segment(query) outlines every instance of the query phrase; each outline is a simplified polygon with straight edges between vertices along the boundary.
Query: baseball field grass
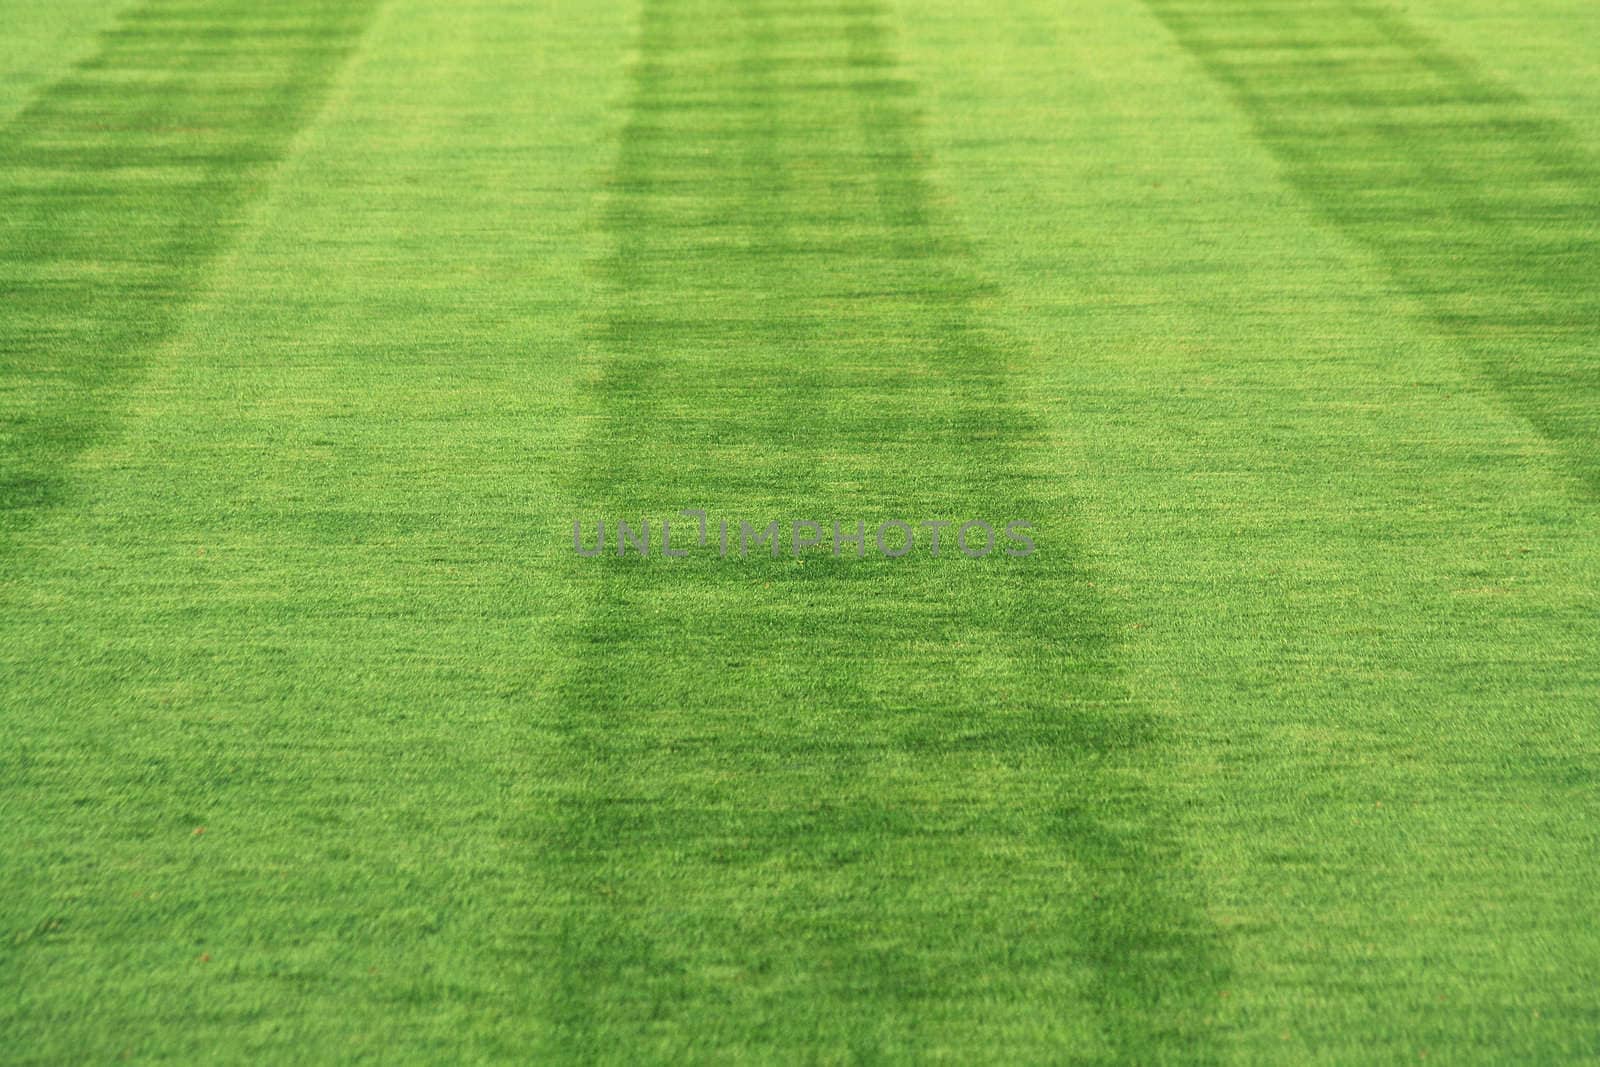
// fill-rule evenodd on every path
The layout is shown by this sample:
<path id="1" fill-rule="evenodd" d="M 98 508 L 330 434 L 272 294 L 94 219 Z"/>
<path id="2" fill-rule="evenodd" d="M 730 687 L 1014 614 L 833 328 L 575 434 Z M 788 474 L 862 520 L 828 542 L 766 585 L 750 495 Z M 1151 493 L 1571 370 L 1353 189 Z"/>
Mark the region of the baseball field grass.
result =
<path id="1" fill-rule="evenodd" d="M 1600 6 L 1571 0 L 0 0 L 0 1063 L 1584 1063 L 1600 1059 Z"/>

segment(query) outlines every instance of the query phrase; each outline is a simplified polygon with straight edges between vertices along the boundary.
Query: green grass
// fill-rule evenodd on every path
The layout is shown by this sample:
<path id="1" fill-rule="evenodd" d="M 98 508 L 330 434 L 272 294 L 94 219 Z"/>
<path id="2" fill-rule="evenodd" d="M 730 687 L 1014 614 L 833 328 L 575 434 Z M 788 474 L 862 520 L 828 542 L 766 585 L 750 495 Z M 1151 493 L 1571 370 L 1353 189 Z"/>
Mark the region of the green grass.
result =
<path id="1" fill-rule="evenodd" d="M 113 9 L 0 2 L 9 44 L 0 138 L 0 931 L 0 1058 L 8 1061 L 839 1062 L 1585 1062 L 1600 1058 L 1600 782 L 1600 523 L 1596 452 L 1600 42 L 1577 0 L 1358 3 L 652 0 L 629 4 L 139 0 Z M 669 518 L 686 506 L 738 520 L 1032 519 L 1034 556 L 576 558 L 571 523 Z"/>

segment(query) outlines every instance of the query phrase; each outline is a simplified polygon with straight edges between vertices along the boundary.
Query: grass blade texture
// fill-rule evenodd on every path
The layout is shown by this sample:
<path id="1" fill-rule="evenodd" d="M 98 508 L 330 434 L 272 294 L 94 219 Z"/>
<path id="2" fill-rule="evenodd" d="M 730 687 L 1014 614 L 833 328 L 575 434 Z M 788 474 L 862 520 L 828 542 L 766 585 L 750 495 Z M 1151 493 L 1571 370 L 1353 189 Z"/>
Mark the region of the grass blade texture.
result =
<path id="1" fill-rule="evenodd" d="M 272 0 L 0 0 L 0 983 L 0 1060 L 9 1063 L 1568 1063 L 1600 1059 L 1600 348 L 1600 13 L 1586 0 Z"/>

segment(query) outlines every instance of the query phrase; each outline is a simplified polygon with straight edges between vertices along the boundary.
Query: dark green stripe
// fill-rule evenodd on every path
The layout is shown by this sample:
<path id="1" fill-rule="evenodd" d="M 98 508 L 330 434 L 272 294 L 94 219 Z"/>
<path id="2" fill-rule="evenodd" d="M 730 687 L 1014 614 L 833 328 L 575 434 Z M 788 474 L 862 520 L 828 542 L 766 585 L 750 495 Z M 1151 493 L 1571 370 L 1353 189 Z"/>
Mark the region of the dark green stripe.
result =
<path id="1" fill-rule="evenodd" d="M 1420 300 L 1444 335 L 1468 349 L 1519 412 L 1562 449 L 1591 491 L 1600 490 L 1600 164 L 1568 128 L 1461 58 L 1450 55 L 1386 5 L 1343 2 L 1250 2 L 1246 0 L 1147 0 L 1150 7 L 1212 75 L 1231 88 L 1295 187 L 1339 228 L 1380 256 L 1407 292 Z"/>
<path id="2" fill-rule="evenodd" d="M 369 20 L 377 0 L 187 3 L 152 0 L 129 11 L 104 35 L 99 52 L 28 106 L 0 135 L 0 401 L 0 535 L 11 531 L 65 493 L 65 467 L 90 442 L 118 401 L 115 387 L 135 372 L 149 346 L 167 336 L 214 256 L 234 238 L 246 203 L 259 194 L 294 133 L 307 119 Z"/>
<path id="3" fill-rule="evenodd" d="M 551 772 L 559 817 L 530 828 L 563 918 L 548 972 L 567 1057 L 777 1053 L 783 1058 L 1149 1058 L 1173 1048 L 1204 1059 L 1196 1008 L 1222 969 L 1154 797 L 1138 779 L 1153 733 L 1119 683 L 1112 623 L 1083 570 L 1040 420 L 1011 398 L 1007 366 L 1025 354 L 983 325 L 986 298 L 959 238 L 935 211 L 909 83 L 898 68 L 880 3 L 658 2 L 645 5 L 633 100 L 604 220 L 615 251 L 604 265 L 586 459 L 575 492 L 590 537 L 596 520 L 662 518 L 692 506 L 732 520 L 1033 519 L 1040 549 L 1031 559 L 868 559 L 608 559 L 575 561 L 573 577 L 596 591 L 555 716 L 563 757 Z"/>

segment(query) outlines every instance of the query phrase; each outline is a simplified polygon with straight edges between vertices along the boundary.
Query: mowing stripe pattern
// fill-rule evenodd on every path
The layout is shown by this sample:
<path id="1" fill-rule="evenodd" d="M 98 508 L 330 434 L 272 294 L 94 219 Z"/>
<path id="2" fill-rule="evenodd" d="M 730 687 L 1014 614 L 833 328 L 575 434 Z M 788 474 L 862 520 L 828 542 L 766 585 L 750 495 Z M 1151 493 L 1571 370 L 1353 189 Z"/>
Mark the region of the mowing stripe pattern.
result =
<path id="1" fill-rule="evenodd" d="M 105 34 L 99 52 L 29 105 L 0 134 L 0 233 L 0 455 L 0 534 L 10 531 L 64 494 L 64 467 L 86 446 L 117 401 L 112 387 L 136 371 L 142 352 L 168 334 L 187 298 L 205 280 L 206 263 L 230 243 L 247 204 L 255 197 L 369 21 L 376 0 L 288 0 L 267 5 L 240 0 L 152 0 L 130 10 Z"/>
<path id="2" fill-rule="evenodd" d="M 1381 258 L 1448 336 L 1471 352 L 1516 410 L 1562 450 L 1591 493 L 1600 489 L 1600 164 L 1566 127 L 1514 91 L 1438 47 L 1387 5 L 1336 0 L 1285 3 L 1244 0 L 1147 0 L 1148 5 L 1211 74 L 1231 88 L 1295 187 L 1330 220 Z"/>
<path id="3" fill-rule="evenodd" d="M 605 557 L 573 560 L 572 578 L 594 593 L 569 655 L 575 666 L 551 708 L 563 752 L 550 773 L 556 815 L 534 813 L 529 831 L 563 919 L 546 955 L 565 1056 L 601 1060 L 628 1053 L 873 1058 L 888 1056 L 1151 1058 L 1176 1045 L 1203 1059 L 1197 1004 L 1214 990 L 1223 965 L 1140 769 L 1153 736 L 1118 684 L 1111 622 L 1080 565 L 1061 489 L 1036 474 L 1049 457 L 1040 421 L 1007 393 L 1008 366 L 1026 355 L 983 325 L 987 293 L 937 208 L 918 143 L 913 87 L 897 69 L 886 11 L 875 3 L 689 1 L 645 5 L 632 101 L 604 220 L 615 251 L 602 266 L 604 302 L 595 309 L 587 462 L 573 484 L 589 546 L 598 521 L 608 524 Z M 872 528 L 885 520 L 1033 520 L 1037 554 L 964 559 L 948 527 L 936 559 L 926 541 L 902 559 L 879 557 Z M 710 513 L 709 545 L 685 559 L 615 555 L 615 520 L 660 522 L 689 507 Z M 717 558 L 717 520 L 729 519 L 736 557 L 740 522 L 783 521 L 781 557 Z M 789 520 L 821 522 L 829 543 L 792 558 Z M 850 535 L 865 521 L 867 558 L 831 553 L 834 520 Z M 696 543 L 697 521 L 684 517 L 672 529 L 678 547 Z"/>

